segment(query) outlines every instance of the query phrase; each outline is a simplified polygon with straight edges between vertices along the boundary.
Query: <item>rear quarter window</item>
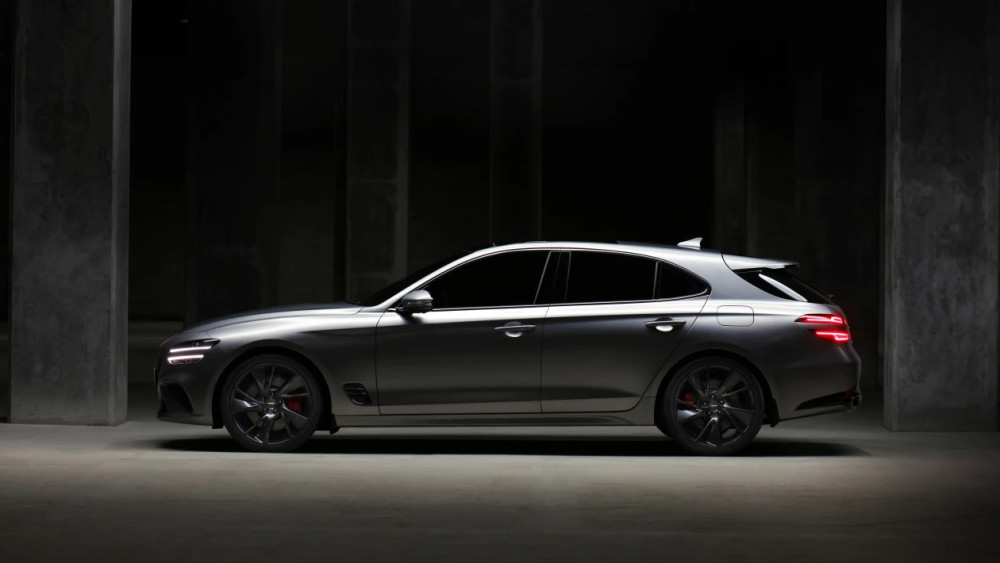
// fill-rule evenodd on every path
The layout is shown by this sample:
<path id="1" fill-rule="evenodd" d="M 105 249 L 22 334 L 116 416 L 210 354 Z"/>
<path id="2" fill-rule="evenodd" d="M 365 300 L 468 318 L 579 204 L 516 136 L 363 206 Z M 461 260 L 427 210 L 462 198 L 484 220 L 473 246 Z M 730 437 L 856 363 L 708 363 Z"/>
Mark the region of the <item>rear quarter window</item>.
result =
<path id="1" fill-rule="evenodd" d="M 825 295 L 795 276 L 786 269 L 764 269 L 735 272 L 743 279 L 759 289 L 777 297 L 794 301 L 824 304 L 833 304 Z"/>
<path id="2" fill-rule="evenodd" d="M 704 282 L 688 273 L 682 271 L 673 266 L 659 261 L 657 270 L 656 299 L 674 299 L 698 295 L 708 292 L 708 287 Z"/>

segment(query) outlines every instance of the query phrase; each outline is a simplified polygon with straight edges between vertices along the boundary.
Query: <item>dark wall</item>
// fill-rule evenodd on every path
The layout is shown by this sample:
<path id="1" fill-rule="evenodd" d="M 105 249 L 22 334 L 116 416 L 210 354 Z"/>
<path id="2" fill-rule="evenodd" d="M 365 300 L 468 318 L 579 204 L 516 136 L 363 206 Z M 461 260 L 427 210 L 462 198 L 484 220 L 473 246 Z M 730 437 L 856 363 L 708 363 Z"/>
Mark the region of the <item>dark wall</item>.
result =
<path id="1" fill-rule="evenodd" d="M 184 185 L 187 169 L 187 132 L 188 91 L 186 42 L 188 13 L 183 2 L 135 2 L 133 6 L 131 139 L 130 266 L 129 308 L 131 317 L 148 320 L 184 318 L 185 302 L 184 283 L 186 212 Z"/>
<path id="2" fill-rule="evenodd" d="M 805 277 L 843 303 L 865 362 L 866 384 L 874 382 L 879 351 L 879 236 L 883 149 L 885 6 L 879 2 L 856 1 L 821 7 L 789 1 L 737 1 L 543 0 L 540 19 L 512 17 L 498 41 L 490 2 L 413 0 L 410 18 L 407 231 L 392 244 L 403 245 L 410 270 L 462 248 L 489 243 L 497 209 L 492 209 L 491 122 L 497 124 L 496 61 L 508 58 L 494 49 L 531 49 L 519 41 L 541 27 L 540 145 L 540 186 L 539 232 L 546 239 L 609 239 L 669 242 L 703 235 L 709 248 L 798 260 Z M 254 306 L 344 298 L 346 249 L 345 160 L 350 150 L 345 135 L 351 69 L 346 59 L 350 4 L 345 1 L 265 3 L 218 1 L 137 3 L 134 16 L 131 310 L 133 318 L 192 319 Z"/>
<path id="3" fill-rule="evenodd" d="M 413 270 L 470 246 L 488 243 L 490 239 L 490 6 L 489 2 L 469 2 L 458 0 L 419 0 L 414 4 L 411 61 L 410 188 L 408 223 L 410 246 L 408 254 L 409 269 Z"/>
<path id="4" fill-rule="evenodd" d="M 885 13 L 880 3 L 857 2 L 840 4 L 838 10 L 824 11 L 794 2 L 788 12 L 788 55 L 785 62 L 790 70 L 786 101 L 791 113 L 791 127 L 782 135 L 792 148 L 768 173 L 774 190 L 758 202 L 780 202 L 772 214 L 758 203 L 757 216 L 770 223 L 761 226 L 756 252 L 787 256 L 800 262 L 802 275 L 819 287 L 831 293 L 846 312 L 855 338 L 855 346 L 863 358 L 863 381 L 867 386 L 879 381 L 882 304 L 881 261 L 881 206 L 883 201 L 885 129 Z M 762 97 L 773 95 L 765 89 L 757 94 Z"/>
<path id="5" fill-rule="evenodd" d="M 278 237 L 277 268 L 277 300 L 282 303 L 326 302 L 343 293 L 343 265 L 346 100 L 344 86 L 347 70 L 345 35 L 346 23 L 346 2 L 330 2 L 326 0 L 306 0 L 283 3 L 282 26 L 280 98 L 281 109 L 280 186 L 276 198 L 280 221 L 273 226 Z"/>
<path id="6" fill-rule="evenodd" d="M 563 0 L 544 2 L 543 69 L 542 238 L 633 240 L 675 243 L 695 236 L 708 236 L 711 222 L 711 97 L 703 77 L 711 71 L 697 59 L 701 45 L 714 39 L 711 34 L 699 33 L 689 27 L 696 20 L 684 2 L 652 2 L 633 0 L 622 2 L 579 2 Z"/>

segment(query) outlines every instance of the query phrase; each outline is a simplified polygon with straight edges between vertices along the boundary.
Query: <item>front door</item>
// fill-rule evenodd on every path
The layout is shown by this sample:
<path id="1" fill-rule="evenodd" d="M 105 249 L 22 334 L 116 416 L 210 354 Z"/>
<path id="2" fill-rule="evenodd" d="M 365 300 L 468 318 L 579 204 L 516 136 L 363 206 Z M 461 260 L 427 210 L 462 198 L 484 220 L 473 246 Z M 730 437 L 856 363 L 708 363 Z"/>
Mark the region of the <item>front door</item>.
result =
<path id="1" fill-rule="evenodd" d="M 539 301 L 539 289 L 549 252 L 545 251 L 511 251 L 475 259 L 446 272 L 424 286 L 434 300 L 434 309 L 425 313 L 401 314 L 392 309 L 384 313 L 378 324 L 376 346 L 376 365 L 380 412 L 384 414 L 455 414 L 540 413 L 541 356 L 544 321 L 547 306 Z"/>

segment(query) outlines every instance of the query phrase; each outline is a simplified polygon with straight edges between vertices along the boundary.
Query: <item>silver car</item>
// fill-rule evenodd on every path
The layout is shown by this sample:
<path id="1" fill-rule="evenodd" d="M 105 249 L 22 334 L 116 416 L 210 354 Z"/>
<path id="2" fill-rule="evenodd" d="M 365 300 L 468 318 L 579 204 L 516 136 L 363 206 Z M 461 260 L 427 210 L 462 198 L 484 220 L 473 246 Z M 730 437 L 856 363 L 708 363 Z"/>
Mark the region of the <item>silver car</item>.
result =
<path id="1" fill-rule="evenodd" d="M 763 424 L 850 409 L 860 403 L 859 362 L 842 309 L 788 272 L 795 263 L 731 255 L 700 248 L 700 238 L 674 246 L 629 243 L 536 242 L 484 248 L 425 268 L 357 303 L 309 305 L 259 311 L 210 321 L 172 336 L 160 348 L 155 374 L 162 420 L 225 427 L 240 445 L 255 451 L 287 451 L 302 446 L 318 428 L 334 432 L 343 427 L 515 425 L 655 425 L 689 452 L 713 455 L 731 454 L 746 448 Z"/>

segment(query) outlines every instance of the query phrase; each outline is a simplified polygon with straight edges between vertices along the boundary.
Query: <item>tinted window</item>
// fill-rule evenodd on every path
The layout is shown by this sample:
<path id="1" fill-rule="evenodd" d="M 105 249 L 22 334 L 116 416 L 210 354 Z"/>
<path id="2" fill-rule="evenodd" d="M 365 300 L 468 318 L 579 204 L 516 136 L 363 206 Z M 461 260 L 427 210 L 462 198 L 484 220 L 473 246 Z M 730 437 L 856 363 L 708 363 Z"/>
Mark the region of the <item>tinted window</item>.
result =
<path id="1" fill-rule="evenodd" d="M 656 264 L 653 260 L 621 254 L 593 252 L 571 252 L 566 300 L 569 303 L 629 301 L 649 300 L 653 298 Z"/>
<path id="2" fill-rule="evenodd" d="M 664 263 L 659 263 L 659 271 L 657 277 L 657 286 L 656 299 L 667 299 L 678 298 L 701 294 L 709 288 L 699 279 L 679 269 Z"/>
<path id="3" fill-rule="evenodd" d="M 430 292 L 434 302 L 434 308 L 468 308 L 530 305 L 534 303 L 549 251 L 523 251 L 503 253 L 478 259 L 450 271 L 430 282 L 423 288 Z"/>
<path id="4" fill-rule="evenodd" d="M 806 302 L 828 304 L 832 303 L 824 295 L 796 277 L 786 269 L 769 269 L 767 270 L 760 270 L 737 272 L 742 278 L 762 290 L 778 297 L 790 300 Z"/>

